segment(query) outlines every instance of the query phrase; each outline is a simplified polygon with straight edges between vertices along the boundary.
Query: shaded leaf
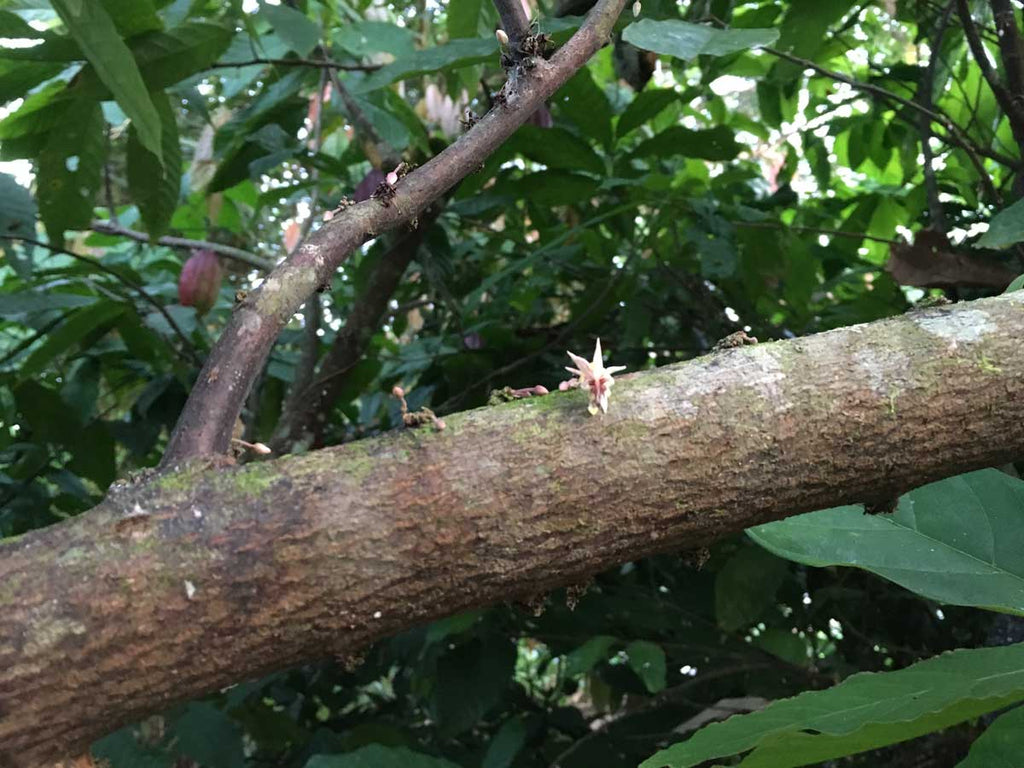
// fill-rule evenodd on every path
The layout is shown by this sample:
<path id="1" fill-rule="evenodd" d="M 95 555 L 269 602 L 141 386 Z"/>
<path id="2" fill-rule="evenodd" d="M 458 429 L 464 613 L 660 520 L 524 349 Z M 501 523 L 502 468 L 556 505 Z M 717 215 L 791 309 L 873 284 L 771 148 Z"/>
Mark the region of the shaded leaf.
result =
<path id="1" fill-rule="evenodd" d="M 118 31 L 111 17 L 100 3 L 69 0 L 53 0 L 52 4 L 81 48 L 100 79 L 113 95 L 138 132 L 140 141 L 159 161 L 162 157 L 160 119 L 134 58 Z"/>
<path id="2" fill-rule="evenodd" d="M 438 720 L 441 733 L 448 738 L 463 732 L 474 725 L 499 701 L 512 673 L 516 656 L 516 646 L 503 635 L 485 640 L 474 640 L 458 647 L 441 658 L 438 663 L 436 683 L 432 692 L 431 707 Z"/>
<path id="3" fill-rule="evenodd" d="M 263 4 L 260 11 L 277 33 L 294 52 L 301 56 L 307 56 L 319 42 L 320 32 L 318 25 L 301 12 L 285 5 L 275 5 Z"/>
<path id="4" fill-rule="evenodd" d="M 490 742 L 480 768 L 509 768 L 525 744 L 530 731 L 526 721 L 525 717 L 514 717 L 505 721 Z"/>
<path id="5" fill-rule="evenodd" d="M 19 376 L 23 379 L 29 379 L 43 370 L 53 359 L 67 351 L 70 347 L 101 326 L 109 323 L 125 311 L 126 305 L 108 301 L 94 304 L 77 310 L 62 324 L 58 328 L 47 335 L 41 345 L 32 352 L 20 367 Z"/>
<path id="6" fill-rule="evenodd" d="M 657 693 L 664 689 L 666 684 L 666 659 L 665 654 L 661 647 L 655 643 L 641 640 L 637 640 L 629 644 L 625 650 L 630 668 L 634 671 L 644 684 L 649 693 Z"/>
<path id="7" fill-rule="evenodd" d="M 716 575 L 715 586 L 716 620 L 721 628 L 729 632 L 741 629 L 755 622 L 773 604 L 776 593 L 789 569 L 786 562 L 759 547 L 745 546 L 735 553 Z"/>
<path id="8" fill-rule="evenodd" d="M 161 92 L 154 92 L 153 99 L 161 120 L 162 129 L 161 133 L 163 164 L 143 146 L 133 125 L 129 133 L 126 154 L 127 163 L 126 172 L 130 191 L 150 236 L 155 239 L 165 232 L 170 222 L 177 204 L 181 185 L 181 155 L 175 114 L 167 96 Z"/>
<path id="9" fill-rule="evenodd" d="M 13 237 L 34 238 L 37 213 L 36 203 L 28 189 L 20 185 L 12 175 L 0 173 L 0 234 Z M 21 258 L 15 252 L 14 244 L 9 240 L 1 240 L 0 246 L 4 251 L 8 260 L 20 277 L 27 279 L 31 271 L 31 259 Z M 0 306 L 4 299 L 17 299 L 17 297 L 3 296 L 0 300 Z M 0 310 L 0 314 L 8 314 Z"/>
<path id="10" fill-rule="evenodd" d="M 688 768 L 712 759 L 750 752 L 739 764 L 745 768 L 785 768 L 807 765 L 907 740 L 993 711 L 1024 698 L 1024 644 L 1003 647 L 963 650 L 947 653 L 894 672 L 856 674 L 832 688 L 777 701 L 762 710 L 706 726 L 688 740 L 665 749 L 644 761 L 640 768 Z"/>
<path id="11" fill-rule="evenodd" d="M 966 758 L 958 763 L 956 768 L 1011 768 L 1019 763 L 1020 757 L 1024 752 L 1024 707 L 1019 706 L 1014 709 L 1001 715 L 974 741 Z"/>
<path id="12" fill-rule="evenodd" d="M 761 545 L 780 556 L 814 566 L 845 565 L 869 570 L 923 596 L 950 604 L 983 607 L 1024 616 L 1024 562 L 1019 555 L 1024 549 L 1024 482 L 991 468 L 932 483 L 905 495 L 892 515 L 865 515 L 859 506 L 841 507 L 803 515 L 749 529 L 748 534 Z"/>
<path id="13" fill-rule="evenodd" d="M 355 82 L 352 92 L 367 92 L 381 88 L 399 80 L 448 68 L 454 69 L 481 63 L 496 56 L 498 47 L 496 39 L 490 38 L 454 40 L 446 44 L 412 52 L 400 57 L 394 62 L 378 70 L 360 82 Z"/>
<path id="14" fill-rule="evenodd" d="M 711 129 L 693 130 L 677 125 L 666 129 L 651 138 L 644 141 L 633 151 L 632 156 L 637 157 L 653 156 L 659 158 L 669 157 L 677 154 L 712 161 L 724 161 L 734 159 L 743 148 L 735 141 L 733 131 L 725 126 L 717 126 Z"/>
<path id="15" fill-rule="evenodd" d="M 616 128 L 617 137 L 621 138 L 642 125 L 672 104 L 679 100 L 679 93 L 670 88 L 648 89 L 640 93 L 630 102 L 619 119 Z"/>
<path id="16" fill-rule="evenodd" d="M 1017 243 L 1024 241 L 1024 198 L 995 215 L 989 224 L 989 228 L 974 246 L 978 248 L 988 248 L 999 249 L 1006 248 Z"/>
<path id="17" fill-rule="evenodd" d="M 377 744 L 371 744 L 348 753 L 331 755 L 316 755 L 306 762 L 305 768 L 460 768 L 456 764 L 443 759 L 429 756 L 401 747 L 388 747 Z"/>

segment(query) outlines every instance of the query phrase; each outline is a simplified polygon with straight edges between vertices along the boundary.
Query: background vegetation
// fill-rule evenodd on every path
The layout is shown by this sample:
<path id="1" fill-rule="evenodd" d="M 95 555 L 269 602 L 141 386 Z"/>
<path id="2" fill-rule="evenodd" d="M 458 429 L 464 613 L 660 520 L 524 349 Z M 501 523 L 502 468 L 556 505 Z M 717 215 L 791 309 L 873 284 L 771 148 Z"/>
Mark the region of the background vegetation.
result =
<path id="1" fill-rule="evenodd" d="M 762 340 L 794 337 L 897 314 L 939 296 L 964 300 L 1003 291 L 1022 270 L 1024 105 L 1020 8 L 1008 2 L 643 0 L 607 46 L 490 158 L 408 230 L 382 235 L 355 254 L 282 334 L 248 402 L 236 437 L 283 453 L 357 440 L 402 423 L 394 385 L 442 416 L 533 386 L 558 387 L 566 348 L 587 355 L 599 336 L 610 361 L 639 370 L 701 355 L 737 330 Z M 365 199 L 400 161 L 422 164 L 489 109 L 503 81 L 494 7 L 480 0 L 256 3 L 195 0 L 12 0 L 0 12 L 0 238 L 0 536 L 14 536 L 83 512 L 98 502 L 113 479 L 156 465 L 201 363 L 240 296 L 346 198 Z M 989 766 L 1024 747 L 1021 709 L 991 715 L 1024 698 L 1021 645 L 1024 607 L 1024 486 L 1009 466 L 947 480 L 905 496 L 894 515 L 865 517 L 861 508 L 832 510 L 763 527 L 688 558 L 664 556 L 630 564 L 547 600 L 456 616 L 378 644 L 361 659 L 335 659 L 247 682 L 108 737 L 93 752 L 116 766 L 594 766 L 650 765 L 690 766 L 714 759 L 741 765 Z M 588 4 L 539 0 L 531 12 L 556 45 L 572 34 Z M 807 691 L 820 692 L 703 730 L 704 723 Z"/>

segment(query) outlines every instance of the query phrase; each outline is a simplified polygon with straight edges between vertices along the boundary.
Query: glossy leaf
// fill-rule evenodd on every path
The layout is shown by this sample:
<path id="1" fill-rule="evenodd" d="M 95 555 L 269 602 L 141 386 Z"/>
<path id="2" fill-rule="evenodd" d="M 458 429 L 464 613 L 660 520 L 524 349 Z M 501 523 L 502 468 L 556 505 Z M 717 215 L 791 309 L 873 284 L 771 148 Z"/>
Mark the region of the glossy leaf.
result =
<path id="1" fill-rule="evenodd" d="M 857 674 L 831 688 L 777 701 L 757 712 L 733 716 L 724 722 L 708 725 L 686 741 L 659 752 L 642 763 L 640 768 L 687 768 L 715 759 L 751 752 L 738 764 L 744 768 L 787 768 L 808 765 L 902 741 L 979 716 L 1024 699 L 1024 644 L 1005 647 L 963 650 L 947 653 L 894 672 Z"/>
<path id="2" fill-rule="evenodd" d="M 992 219 L 986 232 L 976 243 L 975 247 L 999 249 L 1007 248 L 1017 243 L 1024 241 L 1024 200 L 1018 200 L 1017 202 L 996 214 Z"/>
<path id="3" fill-rule="evenodd" d="M 54 7 L 94 68 L 99 78 L 114 96 L 137 130 L 140 142 L 160 161 L 162 157 L 160 118 L 134 58 L 118 31 L 111 17 L 100 3 L 80 0 L 53 0 Z"/>
<path id="4" fill-rule="evenodd" d="M 951 604 L 973 606 L 1024 615 L 1024 561 L 1019 557 L 1024 548 L 1024 482 L 990 468 L 920 487 L 902 498 L 894 514 L 865 515 L 860 506 L 843 507 L 802 515 L 750 529 L 747 533 L 762 546 L 780 556 L 814 566 L 845 565 L 866 569 L 931 599 Z"/>
<path id="5" fill-rule="evenodd" d="M 725 30 L 702 24 L 695 24 L 676 19 L 657 21 L 645 18 L 631 24 L 624 29 L 622 35 L 624 40 L 640 48 L 686 60 L 693 59 L 700 55 L 722 56 L 756 47 L 773 44 L 780 34 L 774 29 L 731 29 Z"/>
<path id="6" fill-rule="evenodd" d="M 1020 757 L 1024 752 L 1024 707 L 1018 706 L 1016 708 L 999 716 L 973 743 L 966 758 L 958 763 L 956 768 L 1011 768 L 1020 761 Z"/>

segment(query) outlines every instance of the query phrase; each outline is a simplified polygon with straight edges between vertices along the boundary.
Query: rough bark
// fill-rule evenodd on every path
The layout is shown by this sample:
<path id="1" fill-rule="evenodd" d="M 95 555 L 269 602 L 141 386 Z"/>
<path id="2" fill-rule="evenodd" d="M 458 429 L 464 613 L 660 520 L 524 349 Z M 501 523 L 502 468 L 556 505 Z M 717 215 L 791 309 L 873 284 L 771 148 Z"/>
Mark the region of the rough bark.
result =
<path id="1" fill-rule="evenodd" d="M 81 750 L 97 736 L 169 705 L 272 670 L 334 653 L 342 655 L 407 627 L 462 610 L 573 583 L 614 564 L 659 552 L 697 547 L 754 524 L 836 504 L 883 501 L 927 481 L 1024 457 L 1024 291 L 789 341 L 738 348 L 618 380 L 607 417 L 590 417 L 581 392 L 557 393 L 447 417 L 446 430 L 404 430 L 345 446 L 238 468 L 191 465 L 137 484 L 117 486 L 103 504 L 80 517 L 0 545 L 0 764 L 25 767 Z"/>

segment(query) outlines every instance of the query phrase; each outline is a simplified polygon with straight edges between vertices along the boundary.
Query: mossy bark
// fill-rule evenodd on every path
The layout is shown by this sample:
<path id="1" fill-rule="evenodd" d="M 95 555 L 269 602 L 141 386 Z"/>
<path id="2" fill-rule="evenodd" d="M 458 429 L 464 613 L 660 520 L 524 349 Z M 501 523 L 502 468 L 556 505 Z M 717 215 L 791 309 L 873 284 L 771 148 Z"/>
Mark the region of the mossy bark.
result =
<path id="1" fill-rule="evenodd" d="M 1024 292 L 787 341 L 739 348 L 617 380 L 608 415 L 591 417 L 582 392 L 558 393 L 450 416 L 445 431 L 404 430 L 359 443 L 237 468 L 192 464 L 143 482 L 116 486 L 101 505 L 81 517 L 0 545 L 0 765 L 29 766 L 79 751 L 107 731 L 178 702 L 266 672 L 330 654 L 347 655 L 375 639 L 444 615 L 573 583 L 611 565 L 659 552 L 697 547 L 749 526 L 819 508 L 854 502 L 878 503 L 925 482 L 1024 456 Z"/>

